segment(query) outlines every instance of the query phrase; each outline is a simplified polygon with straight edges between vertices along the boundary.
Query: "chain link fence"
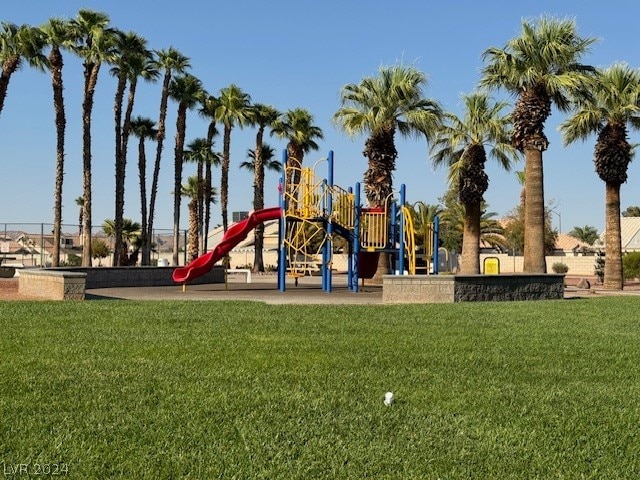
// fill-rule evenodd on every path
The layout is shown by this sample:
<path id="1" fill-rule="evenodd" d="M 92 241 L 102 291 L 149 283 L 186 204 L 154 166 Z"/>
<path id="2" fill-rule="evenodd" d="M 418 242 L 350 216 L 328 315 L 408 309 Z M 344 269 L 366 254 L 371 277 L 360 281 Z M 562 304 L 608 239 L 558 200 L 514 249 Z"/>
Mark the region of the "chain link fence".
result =
<path id="1" fill-rule="evenodd" d="M 29 267 L 38 267 L 42 268 L 51 266 L 54 245 L 53 224 L 45 223 L 0 223 L 0 266 Z M 60 266 L 74 266 L 81 264 L 83 245 L 81 230 L 78 225 L 63 224 L 61 229 L 60 246 Z M 105 233 L 101 227 L 92 227 L 92 266 L 112 266 L 115 239 Z M 171 266 L 173 254 L 173 229 L 154 229 L 151 241 L 152 246 L 151 259 L 151 265 L 166 264 Z M 187 230 L 183 230 L 179 238 L 179 259 L 180 265 L 186 263 Z M 104 249 L 97 250 L 94 245 L 104 244 Z M 129 251 L 133 250 L 134 246 L 129 246 Z"/>

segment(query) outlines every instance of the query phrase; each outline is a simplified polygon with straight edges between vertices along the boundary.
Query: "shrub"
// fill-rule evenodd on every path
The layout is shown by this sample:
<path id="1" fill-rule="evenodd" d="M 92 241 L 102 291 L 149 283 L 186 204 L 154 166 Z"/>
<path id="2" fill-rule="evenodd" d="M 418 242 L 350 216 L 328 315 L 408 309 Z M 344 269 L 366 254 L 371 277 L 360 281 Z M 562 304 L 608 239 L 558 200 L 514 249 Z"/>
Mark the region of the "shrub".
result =
<path id="1" fill-rule="evenodd" d="M 629 252 L 623 256 L 623 270 L 625 279 L 632 279 L 640 277 L 640 252 Z"/>
<path id="2" fill-rule="evenodd" d="M 559 274 L 568 272 L 569 268 L 566 264 L 559 262 L 552 264 L 552 269 L 554 273 Z"/>
<path id="3" fill-rule="evenodd" d="M 595 259 L 595 270 L 594 272 L 598 278 L 599 282 L 602 283 L 604 279 L 604 272 L 605 258 L 604 253 L 600 252 L 598 252 Z"/>

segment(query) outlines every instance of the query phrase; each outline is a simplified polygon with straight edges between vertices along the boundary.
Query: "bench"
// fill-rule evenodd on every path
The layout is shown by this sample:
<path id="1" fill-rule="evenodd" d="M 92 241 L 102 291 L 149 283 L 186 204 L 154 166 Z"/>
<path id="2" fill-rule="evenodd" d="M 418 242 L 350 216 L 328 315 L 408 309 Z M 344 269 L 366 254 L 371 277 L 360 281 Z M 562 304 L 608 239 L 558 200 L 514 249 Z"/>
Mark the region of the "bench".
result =
<path id="1" fill-rule="evenodd" d="M 18 290 L 21 294 L 43 298 L 51 300 L 85 300 L 86 273 L 82 273 L 66 271 L 55 271 L 43 269 L 25 269 L 20 271 L 18 282 L 19 284 Z"/>
<path id="2" fill-rule="evenodd" d="M 227 275 L 232 274 L 243 274 L 245 279 L 245 283 L 252 283 L 252 277 L 251 270 L 249 269 L 227 269 L 226 271 Z"/>

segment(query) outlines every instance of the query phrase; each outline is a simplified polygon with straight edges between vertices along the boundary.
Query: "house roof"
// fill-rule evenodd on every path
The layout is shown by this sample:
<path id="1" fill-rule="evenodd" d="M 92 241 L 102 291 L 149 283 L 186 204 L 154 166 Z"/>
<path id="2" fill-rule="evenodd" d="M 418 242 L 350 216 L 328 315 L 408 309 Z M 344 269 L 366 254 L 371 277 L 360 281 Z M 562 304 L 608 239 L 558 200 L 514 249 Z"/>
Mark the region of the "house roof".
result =
<path id="1" fill-rule="evenodd" d="M 569 251 L 574 251 L 578 249 L 583 248 L 587 249 L 592 248 L 589 244 L 567 234 L 558 234 L 556 241 L 555 248 L 556 250 Z"/>
<path id="2" fill-rule="evenodd" d="M 621 236 L 622 250 L 640 250 L 640 217 L 621 217 Z M 603 247 L 605 242 L 606 229 L 600 236 L 600 241 Z"/>

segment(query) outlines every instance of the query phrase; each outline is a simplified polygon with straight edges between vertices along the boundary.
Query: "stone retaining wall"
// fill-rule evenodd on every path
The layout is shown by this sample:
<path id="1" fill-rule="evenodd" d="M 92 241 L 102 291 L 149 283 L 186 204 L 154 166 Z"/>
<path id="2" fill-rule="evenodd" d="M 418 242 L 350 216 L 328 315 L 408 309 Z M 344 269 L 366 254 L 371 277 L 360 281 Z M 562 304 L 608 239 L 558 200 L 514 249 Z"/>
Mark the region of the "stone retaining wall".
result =
<path id="1" fill-rule="evenodd" d="M 66 267 L 62 268 L 50 269 L 47 271 L 62 271 L 77 272 L 86 274 L 86 288 L 91 289 L 104 288 L 127 287 L 168 286 L 172 286 L 177 285 L 172 278 L 174 267 L 93 267 L 89 268 L 75 267 Z M 224 283 L 224 269 L 220 266 L 214 266 L 211 271 L 201 277 L 189 282 L 189 284 L 201 284 Z"/>
<path id="2" fill-rule="evenodd" d="M 18 290 L 20 294 L 44 298 L 52 300 L 85 300 L 85 281 L 87 277 L 85 273 L 56 271 L 37 269 L 25 269 L 20 271 L 18 282 Z"/>
<path id="3" fill-rule="evenodd" d="M 522 274 L 508 275 L 428 275 L 410 276 L 388 275 L 383 277 L 383 303 L 448 303 L 468 301 L 500 301 L 564 299 L 564 275 L 552 274 Z"/>

